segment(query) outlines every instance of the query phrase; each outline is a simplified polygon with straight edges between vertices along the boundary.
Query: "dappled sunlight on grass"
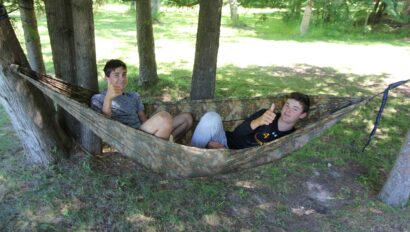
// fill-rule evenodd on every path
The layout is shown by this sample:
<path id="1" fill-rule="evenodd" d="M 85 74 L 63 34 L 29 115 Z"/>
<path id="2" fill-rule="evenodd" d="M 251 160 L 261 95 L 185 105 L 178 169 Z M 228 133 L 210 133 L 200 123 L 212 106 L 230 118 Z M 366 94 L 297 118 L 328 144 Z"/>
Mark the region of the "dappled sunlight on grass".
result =
<path id="1" fill-rule="evenodd" d="M 130 6 L 129 5 L 121 4 L 105 4 L 98 7 L 98 11 L 110 12 L 119 13 L 126 13 L 130 10 Z"/>

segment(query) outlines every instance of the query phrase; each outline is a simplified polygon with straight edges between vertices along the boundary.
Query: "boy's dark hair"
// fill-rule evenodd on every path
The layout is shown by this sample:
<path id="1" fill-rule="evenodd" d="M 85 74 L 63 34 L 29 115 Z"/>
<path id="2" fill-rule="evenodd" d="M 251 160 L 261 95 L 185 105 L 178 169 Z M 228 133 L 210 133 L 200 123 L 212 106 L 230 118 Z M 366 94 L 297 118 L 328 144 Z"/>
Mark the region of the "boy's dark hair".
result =
<path id="1" fill-rule="evenodd" d="M 119 67 L 124 67 L 122 68 L 127 69 L 126 64 L 122 61 L 118 59 L 112 59 L 108 61 L 107 61 L 106 65 L 105 65 L 103 70 L 105 74 L 106 77 L 110 76 L 111 72 L 115 70 L 115 69 Z"/>
<path id="2" fill-rule="evenodd" d="M 310 105 L 310 101 L 309 96 L 299 92 L 292 92 L 289 97 L 289 98 L 293 99 L 297 101 L 302 105 L 303 111 L 304 113 L 309 111 Z"/>

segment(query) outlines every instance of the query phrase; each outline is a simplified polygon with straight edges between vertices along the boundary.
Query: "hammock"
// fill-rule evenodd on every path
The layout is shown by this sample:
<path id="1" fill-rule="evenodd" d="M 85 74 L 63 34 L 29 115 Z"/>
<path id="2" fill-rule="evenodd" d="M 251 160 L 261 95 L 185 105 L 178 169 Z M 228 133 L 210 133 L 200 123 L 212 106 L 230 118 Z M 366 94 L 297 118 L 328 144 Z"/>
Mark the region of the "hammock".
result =
<path id="1" fill-rule="evenodd" d="M 166 141 L 108 118 L 89 107 L 90 98 L 95 92 L 76 86 L 68 84 L 63 81 L 22 68 L 16 65 L 11 65 L 12 70 L 34 85 L 82 123 L 87 126 L 104 141 L 126 156 L 130 157 L 147 168 L 168 177 L 198 177 L 233 172 L 258 166 L 281 159 L 303 146 L 312 139 L 318 136 L 326 129 L 330 127 L 358 107 L 368 102 L 372 97 L 343 97 L 322 95 L 310 96 L 311 108 L 308 117 L 299 123 L 295 132 L 279 139 L 267 145 L 238 150 L 222 149 L 202 149 Z M 162 110 L 169 111 L 173 116 L 180 112 L 191 112 L 196 122 L 206 111 L 217 111 L 221 116 L 227 129 L 232 128 L 240 123 L 250 114 L 261 108 L 269 108 L 272 101 L 280 108 L 289 95 L 281 94 L 282 95 L 248 98 L 232 98 L 217 100 L 184 100 L 173 103 L 158 102 L 146 104 L 146 113 L 150 115 Z"/>

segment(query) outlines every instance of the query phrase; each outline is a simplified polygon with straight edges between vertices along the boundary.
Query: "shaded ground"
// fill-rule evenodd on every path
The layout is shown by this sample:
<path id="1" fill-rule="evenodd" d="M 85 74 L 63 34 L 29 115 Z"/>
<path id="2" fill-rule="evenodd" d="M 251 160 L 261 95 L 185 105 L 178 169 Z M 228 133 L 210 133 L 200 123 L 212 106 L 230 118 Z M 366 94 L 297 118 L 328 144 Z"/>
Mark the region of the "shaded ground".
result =
<path id="1" fill-rule="evenodd" d="M 410 208 L 400 209 L 392 209 L 377 201 L 377 193 L 384 181 L 379 181 L 377 187 L 366 189 L 361 181 L 364 176 L 371 176 L 371 169 L 362 166 L 353 159 L 345 163 L 341 159 L 347 154 L 360 157 L 360 143 L 349 137 L 344 141 L 339 141 L 342 135 L 325 134 L 307 148 L 275 164 L 270 164 L 246 171 L 208 178 L 201 178 L 190 180 L 168 180 L 150 172 L 131 160 L 112 152 L 98 158 L 81 153 L 64 162 L 47 169 L 25 165 L 22 149 L 17 140 L 10 124 L 6 121 L 1 128 L 0 183 L 0 231 L 59 231 L 71 228 L 75 230 L 122 231 L 299 231 L 410 231 Z M 343 93 L 339 86 L 335 86 L 338 78 L 346 79 L 344 88 L 367 94 L 373 92 L 364 90 L 362 84 L 370 88 L 381 89 L 383 76 L 366 76 L 341 74 L 332 69 L 305 66 L 298 69 L 283 67 L 274 67 L 273 75 L 291 82 L 302 81 L 307 84 L 313 82 L 313 76 L 321 82 L 311 88 L 317 88 L 330 92 L 335 89 Z M 362 123 L 341 122 L 337 126 L 351 130 L 362 130 Z M 391 94 L 409 97 L 409 88 L 405 86 Z M 260 72 L 269 72 L 269 67 L 254 68 Z M 329 153 L 334 149 L 337 154 L 322 156 L 320 152 Z M 401 112 L 408 116 L 410 110 L 403 108 Z M 389 170 L 385 170 L 381 178 L 386 179 Z M 386 114 L 384 120 L 397 116 Z M 354 116 L 360 122 L 360 112 Z M 353 86 L 357 80 L 360 85 Z M 343 147 L 340 152 L 336 147 Z M 303 155 L 309 158 L 298 158 Z"/>

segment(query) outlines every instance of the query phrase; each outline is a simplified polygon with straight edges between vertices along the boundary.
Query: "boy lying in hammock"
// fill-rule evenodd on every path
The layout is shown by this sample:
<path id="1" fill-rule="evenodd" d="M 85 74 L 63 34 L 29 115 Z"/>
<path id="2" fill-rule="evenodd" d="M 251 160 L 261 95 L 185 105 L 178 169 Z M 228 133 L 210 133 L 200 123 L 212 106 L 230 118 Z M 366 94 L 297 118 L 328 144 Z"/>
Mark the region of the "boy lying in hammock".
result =
<path id="1" fill-rule="evenodd" d="M 136 92 L 124 92 L 126 86 L 128 82 L 127 75 L 127 68 L 125 63 L 120 60 L 109 60 L 104 67 L 105 78 L 107 82 L 107 90 L 93 96 L 91 100 L 91 107 L 95 110 L 111 118 L 131 127 L 135 128 L 165 139 L 169 139 L 171 135 L 176 142 L 180 138 L 192 127 L 193 121 L 191 113 L 182 113 L 173 118 L 168 112 L 163 111 L 159 112 L 148 119 L 144 111 L 144 106 L 142 103 L 140 95 Z"/>
<path id="2" fill-rule="evenodd" d="M 269 109 L 261 109 L 244 120 L 244 122 L 236 127 L 233 132 L 224 131 L 221 116 L 215 112 L 207 112 L 200 120 L 194 132 L 191 144 L 196 147 L 203 148 L 220 148 L 241 149 L 266 144 L 291 133 L 295 130 L 294 126 L 299 120 L 306 117 L 310 106 L 310 101 L 307 95 L 294 91 L 286 101 L 282 109 L 281 113 L 274 113 L 275 106 L 274 102 Z"/>

